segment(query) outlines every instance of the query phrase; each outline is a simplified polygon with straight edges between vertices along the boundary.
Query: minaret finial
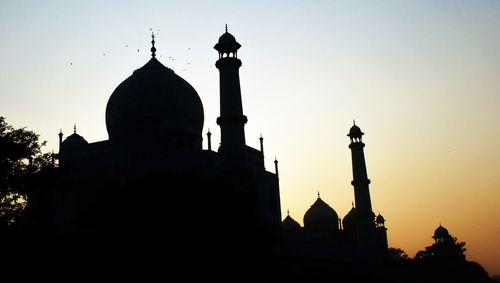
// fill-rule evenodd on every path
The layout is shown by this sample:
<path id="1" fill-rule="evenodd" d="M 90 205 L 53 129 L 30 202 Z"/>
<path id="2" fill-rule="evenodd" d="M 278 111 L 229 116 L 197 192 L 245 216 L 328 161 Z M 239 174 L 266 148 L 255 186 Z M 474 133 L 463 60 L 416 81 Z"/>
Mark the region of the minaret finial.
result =
<path id="1" fill-rule="evenodd" d="M 76 123 L 74 123 L 74 133 L 76 133 Z"/>
<path id="2" fill-rule="evenodd" d="M 153 59 L 156 56 L 155 51 L 156 53 L 156 49 L 154 45 L 155 45 L 155 35 L 153 31 L 151 36 L 152 38 L 151 44 L 152 42 L 152 47 L 151 49 Z"/>
<path id="3" fill-rule="evenodd" d="M 289 209 L 287 209 L 287 214 L 289 217 Z"/>
<path id="4" fill-rule="evenodd" d="M 317 196 L 318 194 L 318 198 L 320 198 L 320 192 L 318 190 Z"/>
<path id="5" fill-rule="evenodd" d="M 211 151 L 211 135 L 212 135 L 209 128 L 208 129 L 207 136 L 208 146 L 208 150 Z"/>
<path id="6" fill-rule="evenodd" d="M 59 153 L 61 149 L 63 135 L 62 130 L 62 128 L 60 128 L 60 131 L 58 135 L 59 139 Z"/>
<path id="7" fill-rule="evenodd" d="M 225 32 L 228 32 L 228 28 L 226 23 L 225 26 Z"/>
<path id="8" fill-rule="evenodd" d="M 277 178 L 279 178 L 278 163 L 277 157 L 275 155 L 274 165 L 275 163 L 275 174 Z"/>
<path id="9" fill-rule="evenodd" d="M 263 158 L 264 156 L 264 151 L 263 138 L 261 133 L 260 135 L 260 139 L 259 137 L 260 143 L 260 148 L 262 156 Z"/>

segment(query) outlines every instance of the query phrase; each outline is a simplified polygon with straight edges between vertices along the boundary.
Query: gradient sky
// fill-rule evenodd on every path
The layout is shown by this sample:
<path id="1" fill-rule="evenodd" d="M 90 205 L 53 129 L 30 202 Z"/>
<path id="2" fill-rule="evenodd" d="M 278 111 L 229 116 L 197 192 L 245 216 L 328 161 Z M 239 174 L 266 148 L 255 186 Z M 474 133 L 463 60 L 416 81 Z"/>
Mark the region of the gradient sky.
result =
<path id="1" fill-rule="evenodd" d="M 440 223 L 467 246 L 467 258 L 481 263 L 492 274 L 500 274 L 500 91 L 500 1 L 294 1 L 17 1 L 2 1 L 0 12 L 0 112 L 14 126 L 24 126 L 40 134 L 48 143 L 45 151 L 58 150 L 57 134 L 61 128 L 67 137 L 76 122 L 79 133 L 90 142 L 108 139 L 104 117 L 107 100 L 117 85 L 150 59 L 150 27 L 157 31 L 158 59 L 192 84 L 202 99 L 205 111 L 205 130 L 210 127 L 214 144 L 219 141 L 220 133 L 215 121 L 219 114 L 217 56 L 213 46 L 228 23 L 230 31 L 242 45 L 238 57 L 244 62 L 240 71 L 244 111 L 249 119 L 246 129 L 247 144 L 258 149 L 260 133 L 264 137 L 267 168 L 272 169 L 275 155 L 279 158 L 282 213 L 286 216 L 286 210 L 301 223 L 304 213 L 315 200 L 317 192 L 343 217 L 350 209 L 353 198 L 351 165 L 347 134 L 354 118 L 364 132 L 365 150 L 374 212 L 383 214 L 387 220 L 389 245 L 401 248 L 413 257 L 417 251 L 431 244 L 433 231 Z"/>

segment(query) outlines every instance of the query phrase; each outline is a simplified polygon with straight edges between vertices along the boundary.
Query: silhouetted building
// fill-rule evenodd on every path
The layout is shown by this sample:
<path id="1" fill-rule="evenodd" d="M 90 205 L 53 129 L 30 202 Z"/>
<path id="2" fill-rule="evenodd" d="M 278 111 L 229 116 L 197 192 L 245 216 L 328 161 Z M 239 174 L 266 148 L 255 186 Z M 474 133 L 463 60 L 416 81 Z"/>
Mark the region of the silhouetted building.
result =
<path id="1" fill-rule="evenodd" d="M 114 251 L 152 250 L 166 252 L 180 264 L 187 258 L 195 256 L 207 259 L 216 257 L 232 268 L 240 264 L 237 259 L 249 262 L 251 257 L 269 256 L 350 261 L 382 259 L 387 251 L 387 239 L 384 218 L 380 215 L 376 218 L 372 210 L 361 129 L 354 124 L 349 132 L 352 157 L 354 197 L 355 205 L 342 221 L 334 209 L 321 199 L 318 192 L 318 198 L 304 216 L 304 228 L 288 214 L 282 223 L 277 159 L 274 173 L 265 170 L 263 138 L 260 137 L 260 151 L 246 145 L 244 127 L 248 119 L 244 114 L 241 96 L 239 70 L 242 64 L 237 55 L 240 45 L 227 29 L 214 47 L 219 55 L 216 65 L 220 75 L 220 115 L 216 120 L 221 129 L 220 148 L 212 152 L 211 133 L 207 133 L 207 151 L 202 148 L 202 132 L 204 120 L 203 105 L 195 89 L 187 82 L 157 60 L 154 36 L 152 42 L 152 58 L 117 87 L 108 100 L 106 111 L 106 123 L 109 140 L 89 143 L 74 129 L 74 133 L 63 140 L 63 134 L 59 132 L 60 150 L 58 155 L 60 176 L 54 194 L 52 227 L 57 237 L 64 240 L 60 245 L 110 248 Z"/>
<path id="2" fill-rule="evenodd" d="M 335 210 L 320 198 L 319 192 L 317 199 L 304 216 L 304 227 L 297 228 L 294 223 L 298 223 L 288 215 L 283 222 L 284 241 L 277 246 L 276 253 L 282 255 L 292 255 L 297 257 L 338 260 L 343 261 L 378 261 L 386 259 L 388 247 L 385 219 L 382 215 L 375 216 L 372 210 L 369 188 L 370 181 L 368 178 L 363 149 L 365 145 L 361 140 L 364 134 L 358 126 L 354 124 L 349 131 L 350 145 L 352 160 L 353 181 L 351 183 L 354 188 L 354 200 L 352 208 L 342 220 L 338 216 Z"/>
<path id="3" fill-rule="evenodd" d="M 59 170 L 60 176 L 54 195 L 53 228 L 60 239 L 71 239 L 69 245 L 84 243 L 114 246 L 117 250 L 124 242 L 127 248 L 168 250 L 169 256 L 182 257 L 189 254 L 218 254 L 223 256 L 256 252 L 254 247 L 281 229 L 281 214 L 278 175 L 265 170 L 263 152 L 246 145 L 244 128 L 247 118 L 243 113 L 239 77 L 241 62 L 236 56 L 240 45 L 227 30 L 214 47 L 220 53 L 216 65 L 220 73 L 220 117 L 216 120 L 221 129 L 221 142 L 217 153 L 211 150 L 210 132 L 208 135 L 208 150 L 202 149 L 202 132 L 204 120 L 203 105 L 195 89 L 187 82 L 157 60 L 154 36 L 152 42 L 152 58 L 117 87 L 108 100 L 106 111 L 106 123 L 109 140 L 89 143 L 75 131 L 64 140 L 60 132 Z"/>
<path id="4" fill-rule="evenodd" d="M 444 226 L 439 225 L 434 232 L 433 238 L 435 242 L 430 246 L 425 248 L 427 253 L 428 257 L 435 261 L 448 262 L 452 262 L 456 261 L 461 262 L 465 262 L 466 258 L 464 252 L 466 251 L 465 247 L 465 242 L 458 242 L 456 238 L 449 234 L 448 230 Z"/>

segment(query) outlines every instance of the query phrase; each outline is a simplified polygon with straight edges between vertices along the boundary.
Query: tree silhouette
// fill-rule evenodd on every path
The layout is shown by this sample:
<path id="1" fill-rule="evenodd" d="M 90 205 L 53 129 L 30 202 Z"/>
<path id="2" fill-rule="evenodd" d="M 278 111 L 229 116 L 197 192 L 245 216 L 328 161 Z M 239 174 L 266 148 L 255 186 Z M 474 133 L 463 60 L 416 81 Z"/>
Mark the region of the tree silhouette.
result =
<path id="1" fill-rule="evenodd" d="M 31 188 L 35 185 L 34 178 L 35 176 L 51 165 L 51 155 L 48 153 L 42 153 L 41 149 L 46 143 L 39 141 L 39 135 L 32 131 L 22 128 L 15 128 L 5 122 L 5 118 L 0 116 L 0 229 L 10 228 L 21 225 L 25 219 L 25 209 L 27 205 L 27 195 Z"/>
<path id="2" fill-rule="evenodd" d="M 394 247 L 390 247 L 388 250 L 389 258 L 390 261 L 396 261 L 394 262 L 400 261 L 410 260 L 409 256 L 408 256 L 405 251 L 399 248 Z"/>
<path id="3" fill-rule="evenodd" d="M 437 241 L 432 245 L 425 248 L 428 253 L 428 257 L 440 261 L 465 261 L 465 256 L 464 252 L 466 251 L 465 242 L 458 242 L 456 237 L 452 237 L 450 234 L 450 237 L 442 240 L 443 241 Z"/>

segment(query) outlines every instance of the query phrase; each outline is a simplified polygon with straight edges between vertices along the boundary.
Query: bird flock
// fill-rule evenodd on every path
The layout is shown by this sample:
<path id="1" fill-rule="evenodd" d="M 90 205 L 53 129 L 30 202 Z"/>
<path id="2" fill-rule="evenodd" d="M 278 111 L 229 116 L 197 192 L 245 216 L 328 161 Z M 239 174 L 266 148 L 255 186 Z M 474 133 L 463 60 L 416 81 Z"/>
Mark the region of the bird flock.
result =
<path id="1" fill-rule="evenodd" d="M 186 62 L 180 63 L 180 68 L 178 64 L 177 66 L 181 71 L 185 72 L 189 70 L 188 68 L 191 67 L 191 62 L 187 61 Z M 172 56 L 168 56 L 168 60 L 172 65 L 171 69 L 175 70 L 175 58 Z M 159 35 L 160 35 L 160 29 L 158 29 L 154 31 L 152 27 L 148 30 L 153 34 L 154 34 L 155 38 Z M 112 52 L 106 51 L 102 51 L 100 54 L 101 57 L 111 56 Z M 132 47 L 127 43 L 126 43 L 122 45 L 125 49 L 129 49 Z M 138 49 L 132 48 L 136 50 L 136 53 L 141 53 L 141 48 L 136 48 Z M 191 52 L 191 48 L 188 46 L 185 50 L 189 53 Z M 74 66 L 73 62 L 71 59 L 69 62 L 69 66 Z M 159 54 L 158 57 L 163 58 L 163 54 Z M 213 65 L 209 65 L 209 69 L 213 67 Z"/>

